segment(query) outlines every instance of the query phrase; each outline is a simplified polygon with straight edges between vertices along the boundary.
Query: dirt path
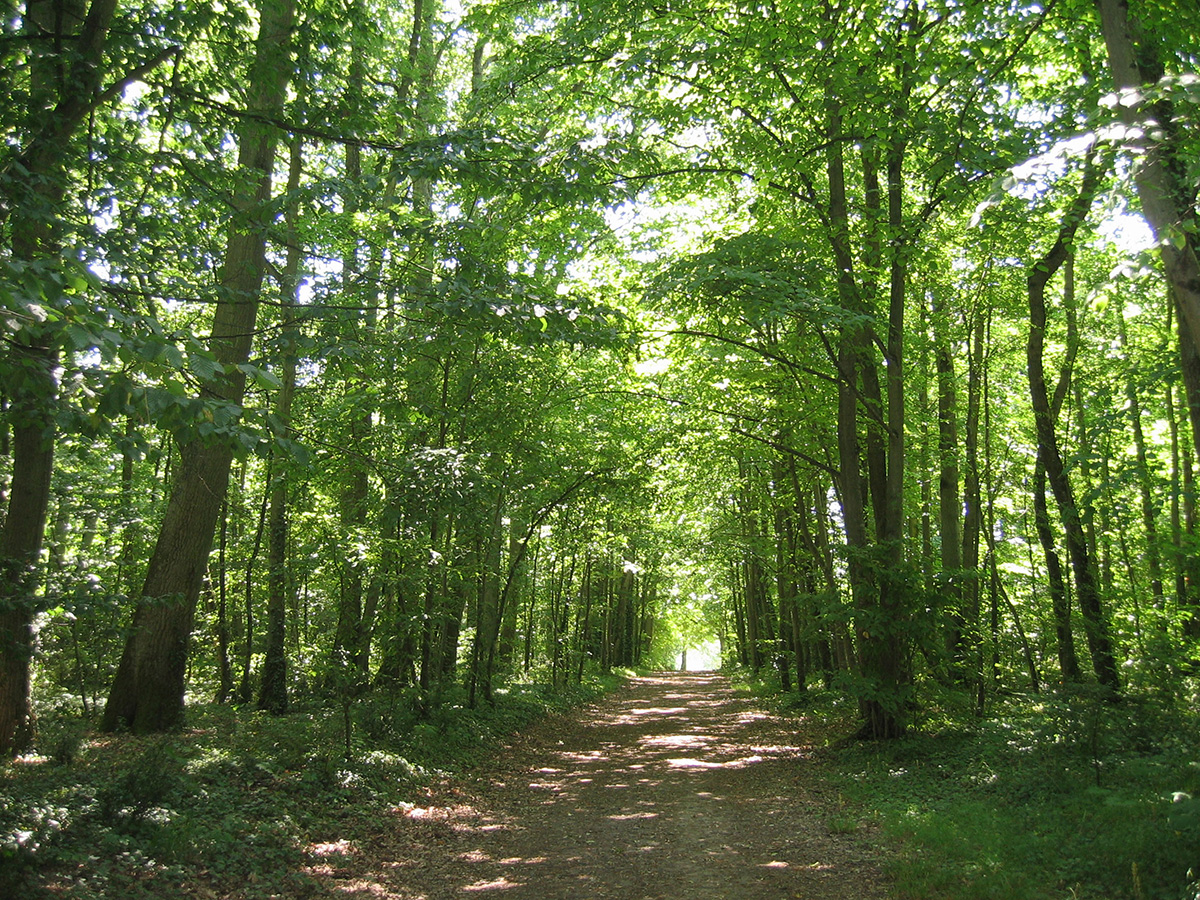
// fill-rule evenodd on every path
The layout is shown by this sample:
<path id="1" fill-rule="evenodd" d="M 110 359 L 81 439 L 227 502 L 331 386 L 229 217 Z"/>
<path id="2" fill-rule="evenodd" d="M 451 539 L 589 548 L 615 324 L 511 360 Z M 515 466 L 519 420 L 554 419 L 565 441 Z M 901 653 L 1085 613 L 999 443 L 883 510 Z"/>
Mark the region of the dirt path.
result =
<path id="1" fill-rule="evenodd" d="M 835 799 L 823 794 L 797 722 L 768 716 L 716 674 L 672 674 L 638 679 L 594 708 L 546 723 L 522 738 L 496 766 L 472 785 L 435 792 L 425 806 L 395 810 L 369 840 L 315 846 L 313 872 L 340 896 L 424 900 L 492 896 L 506 900 L 685 900 L 782 900 L 870 900 L 888 895 L 868 833 L 839 827 Z"/>

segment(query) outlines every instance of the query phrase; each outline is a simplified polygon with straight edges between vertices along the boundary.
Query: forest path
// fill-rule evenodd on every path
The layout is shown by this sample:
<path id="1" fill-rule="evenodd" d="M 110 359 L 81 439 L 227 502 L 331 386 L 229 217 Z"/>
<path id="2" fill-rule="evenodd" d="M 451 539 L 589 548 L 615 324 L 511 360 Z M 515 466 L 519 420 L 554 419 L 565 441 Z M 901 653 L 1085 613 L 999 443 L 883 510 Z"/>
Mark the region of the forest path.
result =
<path id="1" fill-rule="evenodd" d="M 669 673 L 635 679 L 594 706 L 543 723 L 523 736 L 475 782 L 433 791 L 426 806 L 396 810 L 354 846 L 329 845 L 310 870 L 338 896 L 424 900 L 477 897 L 511 900 L 723 900 L 840 900 L 888 897 L 877 854 L 861 827 L 846 835 L 829 829 L 838 807 L 810 760 L 803 719 L 774 717 L 760 710 L 746 693 L 734 690 L 726 677 L 707 673 Z"/>

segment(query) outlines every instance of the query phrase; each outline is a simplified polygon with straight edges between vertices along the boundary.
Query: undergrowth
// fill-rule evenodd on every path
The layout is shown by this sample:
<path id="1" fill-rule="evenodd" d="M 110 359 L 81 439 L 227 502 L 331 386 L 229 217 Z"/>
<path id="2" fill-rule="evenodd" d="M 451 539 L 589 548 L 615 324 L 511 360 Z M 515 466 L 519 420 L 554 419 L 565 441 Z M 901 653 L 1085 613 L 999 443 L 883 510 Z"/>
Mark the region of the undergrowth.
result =
<path id="1" fill-rule="evenodd" d="M 0 895 L 4 900 L 180 897 L 303 898 L 316 892 L 308 872 L 313 844 L 339 840 L 377 819 L 383 809 L 412 801 L 440 774 L 468 769 L 495 754 L 510 736 L 548 713 L 587 701 L 616 684 L 597 680 L 567 693 L 536 685 L 516 685 L 497 693 L 495 705 L 469 710 L 454 691 L 424 710 L 406 695 L 373 696 L 342 706 L 313 706 L 279 717 L 227 706 L 199 705 L 189 708 L 189 725 L 182 733 L 160 737 L 96 734 L 78 717 L 43 713 L 37 752 L 0 768 Z"/>
<path id="2" fill-rule="evenodd" d="M 911 736 L 892 742 L 835 741 L 820 754 L 835 787 L 861 824 L 876 823 L 894 849 L 895 894 L 904 900 L 1196 900 L 1200 897 L 1200 727 L 1193 695 L 1181 693 L 1166 699 L 1131 697 L 1115 703 L 1085 689 L 1040 695 L 1011 696 L 998 701 L 985 719 L 972 716 L 969 699 L 948 694 L 921 710 Z M 855 710 L 826 692 L 813 691 L 786 706 L 829 723 L 843 736 L 853 733 Z"/>

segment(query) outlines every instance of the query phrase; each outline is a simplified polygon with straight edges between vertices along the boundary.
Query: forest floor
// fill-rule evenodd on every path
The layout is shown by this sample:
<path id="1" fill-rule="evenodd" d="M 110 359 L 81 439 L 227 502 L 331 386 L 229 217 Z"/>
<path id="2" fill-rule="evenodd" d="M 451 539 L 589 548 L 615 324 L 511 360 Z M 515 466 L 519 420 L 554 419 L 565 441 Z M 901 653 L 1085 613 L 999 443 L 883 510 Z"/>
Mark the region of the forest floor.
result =
<path id="1" fill-rule="evenodd" d="M 873 830 L 848 820 L 811 755 L 825 740 L 818 722 L 770 715 L 721 675 L 672 673 L 635 679 L 592 706 L 546 719 L 516 738 L 496 760 L 470 776 L 433 784 L 417 805 L 395 807 L 365 830 L 360 820 L 343 835 L 332 833 L 310 845 L 310 875 L 329 892 L 343 897 L 424 900 L 473 897 L 620 900 L 806 898 L 871 900 L 889 895 Z"/>

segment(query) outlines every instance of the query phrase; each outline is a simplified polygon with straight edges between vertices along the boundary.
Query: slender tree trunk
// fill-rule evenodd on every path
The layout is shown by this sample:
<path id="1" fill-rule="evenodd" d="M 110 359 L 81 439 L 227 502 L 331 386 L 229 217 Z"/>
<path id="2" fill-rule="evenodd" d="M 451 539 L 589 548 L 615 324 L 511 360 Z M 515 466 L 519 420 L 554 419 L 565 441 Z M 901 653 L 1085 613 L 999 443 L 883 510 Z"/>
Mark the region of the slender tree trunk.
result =
<path id="1" fill-rule="evenodd" d="M 1046 563 L 1048 588 L 1050 592 L 1055 625 L 1056 649 L 1063 681 L 1070 683 L 1081 681 L 1081 676 L 1074 641 L 1070 606 L 1064 574 L 1052 531 L 1046 495 L 1047 487 L 1044 463 L 1040 451 L 1035 466 L 1033 491 L 1035 527 Z"/>
<path id="2" fill-rule="evenodd" d="M 257 707 L 276 715 L 285 714 L 289 705 L 286 642 L 287 609 L 291 585 L 288 561 L 289 464 L 283 459 L 271 466 L 272 478 L 269 483 L 270 508 L 268 530 L 268 588 L 267 623 Z M 294 309 L 298 299 L 300 263 L 303 255 L 297 229 L 297 204 L 291 201 L 286 208 L 285 219 L 288 236 L 288 251 L 280 285 L 281 323 L 284 345 L 280 386 L 276 398 L 275 413 L 282 429 L 290 429 L 297 373 L 297 362 L 294 341 L 295 322 Z M 303 141 L 297 137 L 291 143 L 287 193 L 293 197 L 299 190 L 303 156 Z M 278 455 L 278 450 L 272 450 L 272 460 Z"/>
<path id="3" fill-rule="evenodd" d="M 1200 446 L 1200 351 L 1192 341 L 1191 334 L 1187 329 L 1179 327 L 1179 346 L 1184 392 L 1190 426 L 1190 447 L 1182 458 L 1183 537 L 1180 560 L 1183 575 L 1184 589 L 1180 597 L 1181 609 L 1189 611 L 1190 615 L 1185 619 L 1184 632 L 1188 637 L 1200 638 L 1200 559 L 1195 550 L 1196 497 L 1193 479 L 1194 465 Z M 1186 448 L 1189 442 L 1184 440 L 1180 444 Z"/>
<path id="4" fill-rule="evenodd" d="M 1146 540 L 1146 559 L 1151 591 L 1155 608 L 1161 613 L 1164 609 L 1165 593 L 1158 532 L 1157 511 L 1153 495 L 1148 451 L 1142 421 L 1142 412 L 1140 398 L 1134 378 L 1134 373 L 1131 366 L 1126 373 L 1126 397 L 1135 445 L 1138 485 L 1143 524 Z M 1121 342 L 1128 360 L 1129 347 L 1123 312 L 1118 311 Z"/>
<path id="5" fill-rule="evenodd" d="M 962 502 L 959 490 L 957 407 L 954 369 L 948 340 L 940 335 L 935 352 L 938 387 L 939 515 L 942 578 L 949 614 L 946 632 L 946 648 L 952 660 L 961 667 L 963 634 L 966 624 L 963 606 L 963 577 L 961 524 L 962 520 Z"/>
<path id="6" fill-rule="evenodd" d="M 794 505 L 794 501 L 789 503 L 784 492 L 785 474 L 782 460 L 777 458 L 773 465 L 773 478 L 776 490 L 773 500 L 776 559 L 776 587 L 779 617 L 778 666 L 782 688 L 786 693 L 792 690 L 789 650 L 797 665 L 797 677 L 803 687 L 803 669 L 802 650 L 793 640 L 797 589 L 797 580 L 794 564 L 794 538 L 788 512 Z"/>
<path id="7" fill-rule="evenodd" d="M 1064 218 L 1054 245 L 1032 268 L 1027 278 L 1031 325 L 1027 354 L 1030 388 L 1041 459 L 1057 503 L 1064 530 L 1094 670 L 1101 684 L 1115 693 L 1120 686 L 1117 666 L 1104 616 L 1095 566 L 1091 557 L 1081 515 L 1072 487 L 1059 451 L 1054 419 L 1045 381 L 1043 359 L 1047 313 L 1045 298 L 1046 285 L 1066 259 L 1076 230 L 1087 214 L 1099 182 L 1101 168 L 1091 158 L 1078 196 Z"/>
<path id="8" fill-rule="evenodd" d="M 222 504 L 219 516 L 216 637 L 217 641 L 218 688 L 213 702 L 223 704 L 227 702 L 233 688 L 233 681 L 230 651 L 230 640 L 227 575 L 228 525 L 228 502 Z"/>
<path id="9" fill-rule="evenodd" d="M 969 653 L 977 678 L 983 679 L 979 625 L 981 606 L 982 573 L 980 566 L 980 548 L 983 517 L 983 502 L 979 458 L 979 438 L 983 380 L 987 365 L 984 353 L 984 333 L 987 323 L 987 312 L 978 309 L 972 316 L 969 329 L 970 347 L 968 358 L 968 390 L 964 447 L 964 503 L 961 556 L 963 575 L 961 595 L 968 639 L 962 653 L 964 663 Z"/>
<path id="10" fill-rule="evenodd" d="M 228 486 L 233 445 L 226 439 L 203 440 L 193 435 L 180 444 L 181 462 L 149 565 L 143 590 L 104 714 L 103 727 L 111 731 L 123 723 L 137 732 L 165 731 L 176 727 L 182 722 L 187 657 L 195 606 L 202 586 L 218 514 Z M 250 84 L 249 109 L 262 115 L 245 118 L 240 136 L 239 167 L 245 180 L 235 204 L 244 215 L 229 236 L 221 272 L 209 346 L 224 370 L 207 389 L 205 397 L 220 403 L 240 406 L 245 390 L 245 374 L 237 367 L 249 358 L 265 270 L 265 230 L 253 223 L 254 215 L 270 199 L 277 135 L 275 127 L 267 122 L 282 106 L 291 72 L 290 47 L 296 0 L 262 0 L 260 27 Z"/>
<path id="11" fill-rule="evenodd" d="M 741 567 L 738 562 L 730 562 L 728 572 L 737 649 L 738 653 L 738 662 L 745 667 L 750 665 L 749 644 L 746 620 L 744 591 L 742 586 Z"/>
<path id="12" fill-rule="evenodd" d="M 488 662 L 494 658 L 495 644 L 499 636 L 500 614 L 502 549 L 504 541 L 503 523 L 506 504 L 506 493 L 502 478 L 488 531 L 483 540 L 483 551 L 480 555 L 479 584 L 475 631 L 471 651 L 471 664 L 468 685 L 468 708 L 475 708 L 478 690 L 482 689 L 486 699 L 492 698 L 488 675 Z"/>
<path id="13" fill-rule="evenodd" d="M 531 670 L 536 636 L 535 625 L 537 621 L 538 574 L 541 548 L 540 539 L 535 548 L 531 564 L 530 587 L 524 622 L 522 673 L 528 675 Z"/>
<path id="14" fill-rule="evenodd" d="M 582 633 L 580 637 L 577 665 L 575 676 L 576 684 L 581 684 L 584 672 L 591 632 L 592 591 L 591 562 L 589 557 L 585 567 L 581 590 L 583 595 L 582 600 Z"/>
<path id="15" fill-rule="evenodd" d="M 271 467 L 268 463 L 266 481 L 257 519 L 252 548 L 246 563 L 244 578 L 244 618 L 245 624 L 241 678 L 238 689 L 238 700 L 242 703 L 248 703 L 253 695 L 252 666 L 254 647 L 254 634 L 255 622 L 253 596 L 254 570 L 259 556 L 266 527 L 270 495 Z"/>

